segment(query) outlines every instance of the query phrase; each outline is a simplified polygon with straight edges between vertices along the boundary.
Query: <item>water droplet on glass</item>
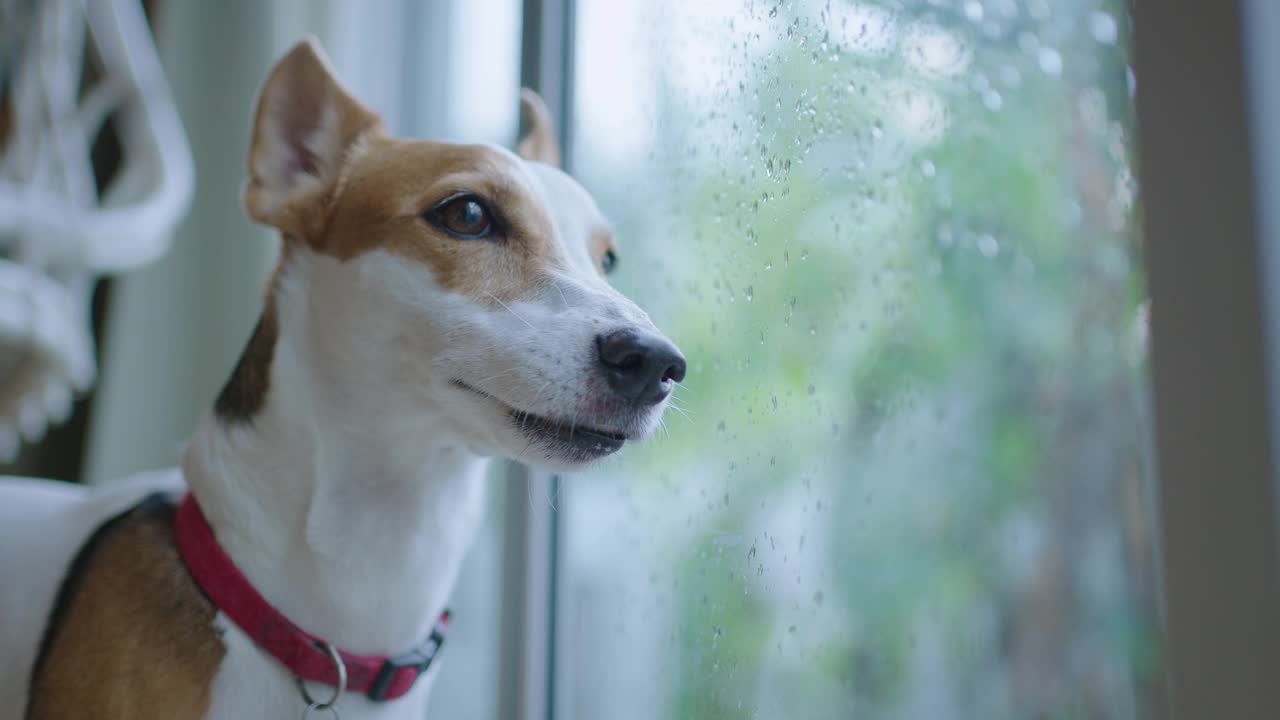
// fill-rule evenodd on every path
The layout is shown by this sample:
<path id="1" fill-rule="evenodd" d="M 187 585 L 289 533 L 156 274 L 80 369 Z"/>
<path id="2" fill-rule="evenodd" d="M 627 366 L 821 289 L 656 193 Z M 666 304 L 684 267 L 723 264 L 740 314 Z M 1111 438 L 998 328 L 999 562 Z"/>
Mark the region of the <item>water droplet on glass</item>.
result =
<path id="1" fill-rule="evenodd" d="M 1046 75 L 1057 77 L 1061 74 L 1063 67 L 1063 63 L 1061 55 L 1054 49 L 1048 47 L 1044 47 L 1039 50 L 1038 57 L 1039 66 Z"/>
<path id="2" fill-rule="evenodd" d="M 816 390 L 815 385 L 809 384 L 807 388 L 807 393 L 811 396 L 815 394 Z"/>
<path id="3" fill-rule="evenodd" d="M 814 604 L 821 606 L 824 601 L 824 593 L 820 590 L 815 592 L 812 598 Z"/>
<path id="4" fill-rule="evenodd" d="M 1107 45 L 1114 45 L 1118 36 L 1118 28 L 1115 20 L 1109 13 L 1098 11 L 1094 11 L 1090 17 L 1090 24 L 1091 34 L 1097 42 Z"/>
<path id="5" fill-rule="evenodd" d="M 989 89 L 982 94 L 982 102 L 991 112 L 996 112 L 1002 109 L 1003 105 L 1003 100 L 1000 94 L 993 89 Z"/>
<path id="6" fill-rule="evenodd" d="M 778 409 L 778 400 L 776 394 L 772 394 L 771 397 L 772 412 L 777 413 Z"/>
<path id="7" fill-rule="evenodd" d="M 978 237 L 976 241 L 977 247 L 979 251 L 984 257 L 991 258 L 995 257 L 999 251 L 999 245 L 996 239 L 992 236 L 988 234 L 983 234 Z"/>
<path id="8" fill-rule="evenodd" d="M 920 164 L 920 169 L 923 176 L 927 178 L 933 178 L 936 174 L 936 165 L 931 161 L 925 160 Z"/>
<path id="9" fill-rule="evenodd" d="M 745 291 L 744 296 L 747 301 L 750 302 L 753 300 L 754 296 L 753 286 L 748 285 Z"/>

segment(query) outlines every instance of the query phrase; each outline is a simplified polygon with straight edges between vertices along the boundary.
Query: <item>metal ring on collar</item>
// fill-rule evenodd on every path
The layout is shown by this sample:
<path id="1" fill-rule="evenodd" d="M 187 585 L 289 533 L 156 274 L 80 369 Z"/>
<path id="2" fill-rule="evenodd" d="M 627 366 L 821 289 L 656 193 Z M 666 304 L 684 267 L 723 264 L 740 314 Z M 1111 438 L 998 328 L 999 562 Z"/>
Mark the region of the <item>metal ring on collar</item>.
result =
<path id="1" fill-rule="evenodd" d="M 329 643 L 322 641 L 317 641 L 317 645 L 327 653 L 337 673 L 337 682 L 332 696 L 327 702 L 317 702 L 309 693 L 302 678 L 296 678 L 297 684 L 303 700 L 308 704 L 308 710 L 330 710 L 339 702 L 345 691 L 347 684 L 347 672 L 345 664 L 336 648 Z"/>
<path id="2" fill-rule="evenodd" d="M 307 706 L 303 711 L 302 720 L 311 720 L 312 714 L 316 712 L 327 712 L 333 720 L 342 720 L 336 707 L 329 706 L 327 707 L 314 703 Z"/>

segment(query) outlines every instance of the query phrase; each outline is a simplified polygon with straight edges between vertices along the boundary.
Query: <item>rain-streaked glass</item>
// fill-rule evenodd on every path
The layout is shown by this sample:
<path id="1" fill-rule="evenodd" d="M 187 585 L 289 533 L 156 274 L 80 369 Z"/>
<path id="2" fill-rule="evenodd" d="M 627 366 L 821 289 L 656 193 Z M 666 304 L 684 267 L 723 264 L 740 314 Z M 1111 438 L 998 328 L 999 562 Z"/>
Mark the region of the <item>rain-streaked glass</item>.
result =
<path id="1" fill-rule="evenodd" d="M 563 718 L 930 718 L 1127 718 L 1148 716 L 1159 701 L 1160 641 L 1155 613 L 1144 297 L 1136 226 L 1128 4 L 1119 0 L 861 0 L 763 1 L 585 0 L 577 3 L 573 168 L 616 224 L 621 246 L 616 282 L 686 351 L 691 369 L 657 439 L 566 483 L 557 644 Z"/>

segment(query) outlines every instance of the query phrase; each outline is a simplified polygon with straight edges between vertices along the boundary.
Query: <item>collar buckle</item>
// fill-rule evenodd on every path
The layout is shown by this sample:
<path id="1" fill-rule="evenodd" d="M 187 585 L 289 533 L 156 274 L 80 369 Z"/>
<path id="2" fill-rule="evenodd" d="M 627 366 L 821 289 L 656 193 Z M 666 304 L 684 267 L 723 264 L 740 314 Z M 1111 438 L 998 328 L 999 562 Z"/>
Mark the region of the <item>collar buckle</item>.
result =
<path id="1" fill-rule="evenodd" d="M 449 614 L 446 612 L 435 625 L 426 641 L 416 648 L 404 654 L 387 659 L 379 670 L 366 695 L 371 701 L 380 702 L 387 700 L 389 696 L 399 696 L 407 692 L 418 679 L 427 672 L 443 645 Z"/>

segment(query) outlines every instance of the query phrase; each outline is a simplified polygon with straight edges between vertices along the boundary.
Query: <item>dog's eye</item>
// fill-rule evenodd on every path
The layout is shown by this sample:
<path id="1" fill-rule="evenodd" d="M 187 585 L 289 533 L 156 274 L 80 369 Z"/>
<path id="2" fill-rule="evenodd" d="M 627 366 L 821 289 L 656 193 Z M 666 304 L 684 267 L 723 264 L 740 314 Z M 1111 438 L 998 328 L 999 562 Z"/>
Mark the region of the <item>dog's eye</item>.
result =
<path id="1" fill-rule="evenodd" d="M 494 225 L 490 212 L 479 198 L 473 195 L 463 195 L 446 201 L 428 213 L 428 219 L 454 237 L 461 239 L 476 239 L 488 237 L 493 233 Z"/>
<path id="2" fill-rule="evenodd" d="M 618 261 L 616 253 L 611 250 L 607 250 L 601 260 L 601 268 L 605 275 L 611 274 L 614 270 Z"/>

